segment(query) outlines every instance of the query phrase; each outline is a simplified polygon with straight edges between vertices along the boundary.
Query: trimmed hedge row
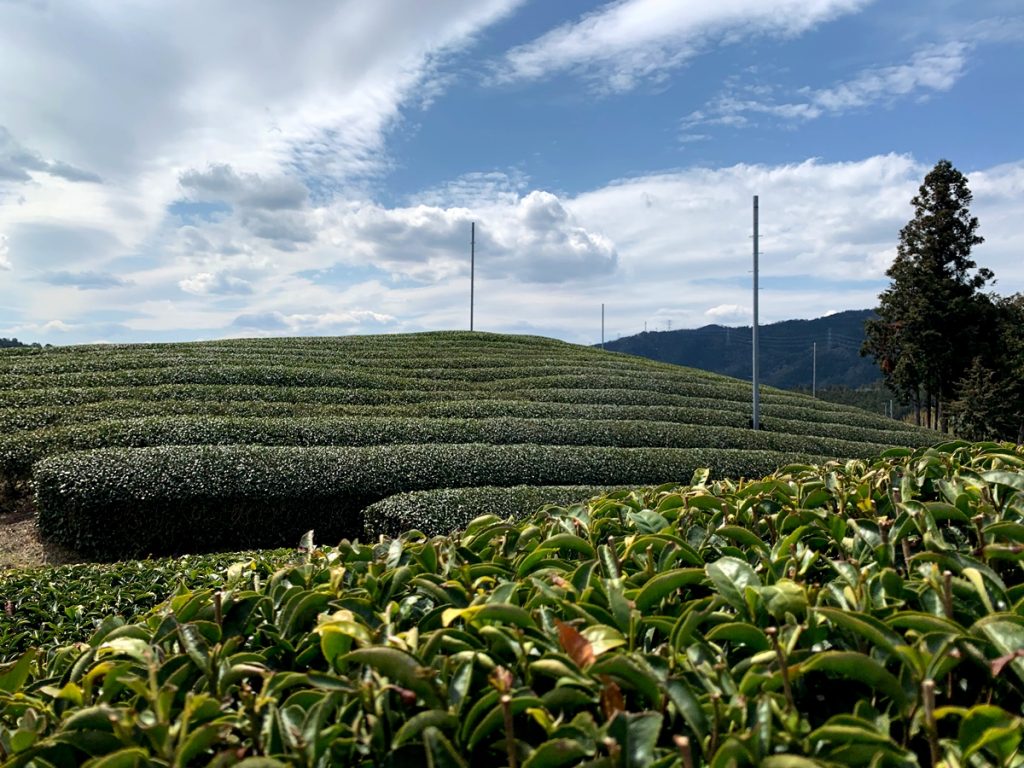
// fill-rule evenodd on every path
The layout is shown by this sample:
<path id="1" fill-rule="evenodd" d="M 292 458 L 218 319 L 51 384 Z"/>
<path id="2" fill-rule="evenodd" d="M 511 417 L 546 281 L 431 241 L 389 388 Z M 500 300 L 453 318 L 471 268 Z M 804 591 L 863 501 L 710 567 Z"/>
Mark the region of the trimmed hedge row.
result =
<path id="1" fill-rule="evenodd" d="M 111 420 L 28 432 L 0 439 L 0 472 L 9 478 L 26 479 L 34 463 L 44 457 L 75 451 L 109 447 L 137 448 L 170 445 L 356 446 L 399 444 L 442 444 L 459 443 L 686 448 L 707 447 L 803 452 L 852 458 L 873 456 L 891 445 L 718 426 L 713 427 L 652 421 L 490 418 L 470 419 L 442 419 L 399 417 L 282 418 L 190 417 L 152 417 L 140 419 Z"/>
<path id="2" fill-rule="evenodd" d="M 549 505 L 568 506 L 608 492 L 609 486 L 519 486 L 509 487 L 442 488 L 396 494 L 373 504 L 363 510 L 364 534 L 371 541 L 381 536 L 396 537 L 407 531 L 417 530 L 428 536 L 446 535 L 463 528 L 474 519 L 482 515 L 494 515 L 503 519 L 522 519 Z"/>
<path id="3" fill-rule="evenodd" d="M 758 476 L 790 462 L 812 463 L 823 458 L 803 454 L 748 450 L 580 447 L 520 445 L 499 446 L 475 445 L 398 445 L 357 448 L 317 448 L 222 446 L 104 449 L 59 455 L 39 462 L 34 471 L 39 527 L 43 536 L 91 556 L 107 558 L 289 545 L 311 527 L 328 540 L 361 535 L 363 507 L 399 492 L 442 487 L 536 485 L 647 484 L 686 480 L 699 468 L 708 468 L 717 476 Z"/>
<path id="4" fill-rule="evenodd" d="M 340 404 L 407 404 L 442 399 L 447 393 L 443 390 L 424 391 L 416 390 L 355 389 L 340 387 L 285 387 L 250 385 L 165 385 L 150 387 L 115 387 L 0 390 L 0 407 L 25 407 L 55 405 L 76 405 L 103 402 L 109 400 L 240 400 L 278 402 Z"/>
<path id="5" fill-rule="evenodd" d="M 44 383 L 44 388 L 71 389 L 103 387 L 156 387 L 168 385 L 232 385 L 274 387 L 310 387 L 397 390 L 412 389 L 469 389 L 472 385 L 458 380 L 439 381 L 431 378 L 397 378 L 386 373 L 369 373 L 347 368 L 294 367 L 261 365 L 244 366 L 217 364 L 134 369 L 128 368 L 112 371 L 57 374 L 47 374 Z M 0 375 L 0 389 L 30 389 L 38 386 L 40 377 L 21 375 Z"/>
<path id="6" fill-rule="evenodd" d="M 87 425 L 92 422 L 160 417 L 215 417 L 333 419 L 341 417 L 420 417 L 466 419 L 491 419 L 498 418 L 650 421 L 709 427 L 715 426 L 745 429 L 749 426 L 749 413 L 740 409 L 716 409 L 711 401 L 704 407 L 587 405 L 495 400 L 461 400 L 393 406 L 299 403 L 255 401 L 172 400 L 156 401 L 113 400 L 71 407 L 38 406 L 33 408 L 0 410 L 0 432 L 22 433 L 33 430 Z M 922 431 L 891 430 L 768 417 L 761 421 L 766 432 L 831 438 L 882 445 L 897 444 L 912 446 L 931 444 L 939 438 Z M 6 441 L 0 438 L 0 453 L 11 449 L 11 442 L 49 443 L 42 435 L 12 434 Z M 65 439 L 55 435 L 53 442 Z"/>
<path id="7" fill-rule="evenodd" d="M 551 367 L 536 369 L 527 367 L 474 369 L 470 376 L 457 376 L 457 372 L 432 369 L 414 377 L 398 377 L 387 371 L 366 372 L 348 368 L 215 365 L 166 366 L 151 368 L 46 375 L 0 374 L 0 389 L 23 393 L 54 391 L 61 397 L 83 390 L 105 389 L 216 386 L 369 390 L 388 392 L 418 391 L 473 392 L 482 397 L 503 397 L 506 393 L 558 391 L 611 391 L 642 392 L 648 396 L 666 395 L 734 402 L 746 408 L 749 396 L 748 388 L 733 380 L 697 380 L 673 374 L 636 370 L 589 372 L 566 366 L 554 375 Z M 806 406 L 805 398 L 794 394 L 765 392 L 765 401 L 794 406 Z M 841 406 L 828 406 L 831 412 L 849 412 Z"/>

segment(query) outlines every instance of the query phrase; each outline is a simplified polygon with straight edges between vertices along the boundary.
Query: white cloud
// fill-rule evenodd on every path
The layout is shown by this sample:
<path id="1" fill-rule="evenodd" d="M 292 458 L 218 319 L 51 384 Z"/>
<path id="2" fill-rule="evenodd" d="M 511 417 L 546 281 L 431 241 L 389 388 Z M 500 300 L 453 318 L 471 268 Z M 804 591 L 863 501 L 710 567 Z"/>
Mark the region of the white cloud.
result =
<path id="1" fill-rule="evenodd" d="M 81 289 L 107 289 L 128 286 L 127 281 L 120 277 L 109 272 L 91 271 L 74 272 L 65 270 L 46 271 L 37 278 L 42 282 L 57 286 L 69 286 Z"/>
<path id="2" fill-rule="evenodd" d="M 178 285 L 184 291 L 193 295 L 202 296 L 217 294 L 222 295 L 247 295 L 253 293 L 253 287 L 250 282 L 241 278 L 222 272 L 213 273 L 209 272 L 201 272 L 178 281 Z"/>
<path id="3" fill-rule="evenodd" d="M 906 96 L 921 92 L 949 90 L 964 74 L 967 62 L 966 57 L 969 46 L 964 42 L 954 41 L 948 43 L 930 46 L 916 52 L 908 63 L 899 65 L 865 70 L 850 81 L 829 89 L 812 92 L 810 102 L 830 112 L 839 112 L 898 97 Z"/>
<path id="4" fill-rule="evenodd" d="M 854 162 L 830 163 L 815 160 L 778 166 L 739 165 L 718 169 L 694 169 L 627 179 L 565 202 L 584 227 L 600 222 L 601 230 L 616 243 L 620 263 L 608 292 L 588 287 L 588 294 L 608 297 L 610 317 L 623 319 L 629 333 L 643 329 L 643 321 L 657 317 L 672 320 L 675 327 L 692 327 L 706 323 L 708 309 L 723 305 L 750 306 L 752 194 L 760 195 L 761 260 L 761 318 L 765 323 L 794 317 L 815 317 L 828 310 L 873 307 L 895 251 L 899 230 L 914 215 L 910 200 L 930 166 L 905 155 L 881 155 Z M 995 270 L 1000 293 L 1024 290 L 1024 237 L 1012 219 L 1024 214 L 1024 165 L 1023 161 L 981 171 L 965 169 L 975 194 L 972 210 L 979 218 L 986 243 L 973 252 L 977 263 Z"/>
<path id="5" fill-rule="evenodd" d="M 443 84 L 437 69 L 450 56 L 472 44 L 481 30 L 505 16 L 524 0 L 405 0 L 310 2 L 298 7 L 260 0 L 239 7 L 231 3 L 184 0 L 137 3 L 132 0 L 85 0 L 61 4 L 3 3 L 0 12 L 0 101 L 5 105 L 0 150 L 0 231 L 8 235 L 18 272 L 25 266 L 52 268 L 59 250 L 38 237 L 33 248 L 23 247 L 19 232 L 91 227 L 106 233 L 109 243 L 102 253 L 78 252 L 73 271 L 105 273 L 108 261 L 157 253 L 166 288 L 199 272 L 214 272 L 225 265 L 203 261 L 244 251 L 251 260 L 295 252 L 314 243 L 321 224 L 310 217 L 313 206 L 327 205 L 339 190 L 359 189 L 366 179 L 391 166 L 385 139 L 419 101 L 423 83 Z M 182 198 L 189 201 L 225 200 L 232 208 L 220 230 L 202 230 L 215 254 L 188 251 L 169 228 L 167 207 Z M 52 294 L 0 287 L 0 301 L 18 313 L 39 317 L 39 305 Z M 153 281 L 139 278 L 140 292 Z M 100 177 L 104 184 L 82 184 Z"/>
<path id="6" fill-rule="evenodd" d="M 10 259 L 10 253 L 8 241 L 8 236 L 0 234 L 0 270 L 12 270 L 12 265 Z"/>
<path id="7" fill-rule="evenodd" d="M 238 173 L 228 164 L 209 165 L 204 172 L 191 169 L 179 175 L 179 183 L 191 199 L 208 202 L 221 201 L 251 209 L 278 210 L 299 210 L 307 207 L 309 199 L 308 190 L 302 182 L 293 176 L 279 175 L 264 178 L 255 173 Z"/>
<path id="8" fill-rule="evenodd" d="M 707 310 L 704 315 L 716 323 L 723 324 L 728 324 L 749 323 L 753 314 L 749 307 L 735 304 L 721 304 Z"/>
<path id="9" fill-rule="evenodd" d="M 820 24 L 860 10 L 870 4 L 871 0 L 720 0 L 716 2 L 667 2 L 663 0 L 615 0 L 573 22 L 556 28 L 533 41 L 509 51 L 499 66 L 495 79 L 502 81 L 541 78 L 557 72 L 567 71 L 590 78 L 601 90 L 626 91 L 648 78 L 659 78 L 714 43 L 728 44 L 752 37 L 767 35 L 785 37 L 799 35 Z"/>
<path id="10" fill-rule="evenodd" d="M 881 155 L 843 164 L 815 160 L 783 165 L 737 165 L 716 169 L 696 168 L 628 178 L 571 198 L 537 190 L 515 196 L 498 180 L 481 193 L 453 194 L 473 207 L 451 204 L 436 190 L 433 204 L 391 208 L 367 202 L 311 203 L 304 213 L 318 235 L 287 253 L 271 249 L 236 216 L 195 223 L 156 243 L 158 259 L 112 263 L 102 271 L 126 281 L 116 294 L 123 312 L 114 328 L 86 292 L 34 281 L 25 322 L 0 332 L 39 341 L 78 341 L 259 335 L 387 332 L 468 327 L 469 221 L 477 221 L 476 327 L 485 330 L 538 333 L 584 342 L 599 340 L 601 302 L 607 305 L 607 338 L 654 328 L 749 322 L 751 195 L 761 195 L 761 319 L 766 322 L 874 305 L 895 251 L 899 230 L 913 214 L 910 200 L 930 166 L 906 155 Z M 968 173 L 985 244 L 974 250 L 977 263 L 995 270 L 1001 294 L 1024 290 L 1024 238 L 1018 224 L 1024 212 L 1024 160 Z M 44 326 L 59 305 L 66 328 Z M 89 242 L 76 232 L 66 247 L 83 248 Z"/>
<path id="11" fill-rule="evenodd" d="M 400 276 L 422 281 L 435 281 L 468 272 L 470 222 L 475 221 L 478 274 L 527 282 L 547 283 L 568 280 L 586 280 L 613 272 L 617 261 L 616 245 L 596 227 L 582 227 L 560 199 L 549 192 L 534 190 L 522 197 L 500 197 L 476 209 L 422 205 L 406 208 L 387 209 L 374 205 L 353 206 L 339 214 L 326 233 L 332 242 L 353 254 L 356 263 L 371 264 Z"/>
<path id="12" fill-rule="evenodd" d="M 101 182 L 100 178 L 97 174 L 77 168 L 61 160 L 46 160 L 37 153 L 26 148 L 17 141 L 4 126 L 0 125 L 0 182 L 29 182 L 32 178 L 32 174 L 39 173 L 47 174 L 70 181 L 89 182 Z"/>
<path id="13" fill-rule="evenodd" d="M 413 196 L 411 203 L 430 206 L 484 207 L 504 203 L 516 203 L 523 194 L 528 191 L 529 181 L 525 175 L 515 170 L 507 172 L 498 171 L 469 173 L 431 189 L 421 191 Z"/>
<path id="14" fill-rule="evenodd" d="M 254 332 L 265 335 L 313 333 L 311 334 L 366 332 L 368 328 L 383 330 L 395 323 L 396 319 L 392 316 L 368 310 L 356 310 L 347 312 L 326 312 L 319 314 L 302 313 L 286 314 L 275 311 L 260 313 L 239 315 L 232 323 L 233 328 L 247 332 Z"/>
<path id="15" fill-rule="evenodd" d="M 685 137 L 694 126 L 718 125 L 740 127 L 751 124 L 750 115 L 765 115 L 784 121 L 807 121 L 879 104 L 889 104 L 901 98 L 926 97 L 932 93 L 949 90 L 965 74 L 970 46 L 965 42 L 956 41 L 927 47 L 918 51 L 904 64 L 866 69 L 847 81 L 822 89 L 801 88 L 782 101 L 764 97 L 775 89 L 761 86 L 733 87 L 720 94 L 702 109 L 692 112 L 682 123 Z"/>

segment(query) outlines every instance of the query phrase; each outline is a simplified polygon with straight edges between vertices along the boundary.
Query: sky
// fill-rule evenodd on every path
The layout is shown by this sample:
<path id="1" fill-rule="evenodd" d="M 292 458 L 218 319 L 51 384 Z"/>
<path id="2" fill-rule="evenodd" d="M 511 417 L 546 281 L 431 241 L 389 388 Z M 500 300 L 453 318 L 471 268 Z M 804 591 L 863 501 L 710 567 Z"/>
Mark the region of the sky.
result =
<path id="1" fill-rule="evenodd" d="M 599 341 L 602 303 L 608 339 L 648 330 L 751 323 L 752 196 L 760 196 L 760 322 L 764 323 L 875 306 L 918 186 L 936 161 L 947 158 L 968 177 L 984 243 L 973 251 L 977 263 L 994 270 L 1001 295 L 1024 291 L 1024 4 L 1019 0 L 468 0 L 305 0 L 301 3 L 201 0 L 0 0 L 0 336 L 53 344 L 386 333 L 469 328 L 470 222 L 476 225 L 475 329 L 538 334 L 585 344 Z"/>

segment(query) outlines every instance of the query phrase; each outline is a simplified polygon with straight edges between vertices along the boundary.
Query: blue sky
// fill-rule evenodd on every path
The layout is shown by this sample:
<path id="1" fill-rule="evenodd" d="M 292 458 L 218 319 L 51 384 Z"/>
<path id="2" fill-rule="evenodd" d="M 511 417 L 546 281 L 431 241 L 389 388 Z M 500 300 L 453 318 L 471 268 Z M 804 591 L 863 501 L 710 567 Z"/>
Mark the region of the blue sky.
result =
<path id="1" fill-rule="evenodd" d="M 477 327 L 484 330 L 537 333 L 580 342 L 596 342 L 603 302 L 610 337 L 656 328 L 750 323 L 750 196 L 761 196 L 763 322 L 875 305 L 918 183 L 937 159 L 948 158 L 969 177 L 985 243 L 975 251 L 978 263 L 994 269 L 1002 294 L 1024 290 L 1024 154 L 1018 137 L 1024 118 L 1024 6 L 1017 0 L 719 0 L 713 4 L 664 0 L 431 0 L 267 2 L 0 0 L 0 335 L 56 344 L 415 331 L 468 326 L 468 223 L 477 222 Z"/>

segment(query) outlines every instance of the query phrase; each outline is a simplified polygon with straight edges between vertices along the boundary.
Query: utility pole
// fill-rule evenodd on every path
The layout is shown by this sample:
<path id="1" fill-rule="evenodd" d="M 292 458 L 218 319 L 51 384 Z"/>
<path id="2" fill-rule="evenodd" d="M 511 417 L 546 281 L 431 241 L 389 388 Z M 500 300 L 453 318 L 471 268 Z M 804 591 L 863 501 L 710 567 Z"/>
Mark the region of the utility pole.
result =
<path id="1" fill-rule="evenodd" d="M 760 429 L 759 367 L 758 322 L 759 304 L 759 275 L 758 270 L 759 242 L 758 219 L 759 205 L 758 196 L 754 194 L 753 199 L 753 312 L 752 345 L 752 427 L 755 431 Z"/>
<path id="2" fill-rule="evenodd" d="M 603 302 L 601 305 L 601 349 L 604 350 L 605 346 L 605 306 Z"/>
<path id="3" fill-rule="evenodd" d="M 812 342 L 812 397 L 816 397 L 816 342 Z"/>
<path id="4" fill-rule="evenodd" d="M 474 316 L 475 284 L 475 222 L 471 222 L 471 291 L 470 314 L 470 331 L 474 331 Z"/>

